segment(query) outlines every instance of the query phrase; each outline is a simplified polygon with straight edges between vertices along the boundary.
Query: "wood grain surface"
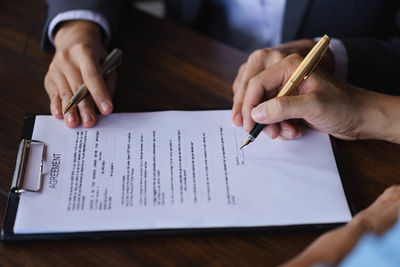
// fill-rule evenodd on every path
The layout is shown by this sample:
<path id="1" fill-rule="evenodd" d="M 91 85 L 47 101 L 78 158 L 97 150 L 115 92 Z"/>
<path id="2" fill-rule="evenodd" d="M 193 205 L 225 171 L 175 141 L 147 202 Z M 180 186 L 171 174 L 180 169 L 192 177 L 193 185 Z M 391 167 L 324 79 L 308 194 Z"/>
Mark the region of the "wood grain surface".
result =
<path id="1" fill-rule="evenodd" d="M 231 107 L 232 99 L 231 85 L 238 68 L 245 60 L 247 55 L 170 22 L 154 18 L 130 9 L 125 16 L 114 45 L 124 50 L 124 62 L 120 68 L 116 95 L 114 99 L 116 112 L 150 111 L 171 109 L 190 110 L 213 109 L 226 109 Z M 231 265 L 271 266 L 276 265 L 296 255 L 318 236 L 318 232 L 295 231 L 257 234 L 226 234 L 149 237 L 93 241 L 35 241 L 11 243 L 0 243 L 0 265 L 7 266 L 104 265 L 172 265 L 176 266 L 221 265 Z M 1 1 L 0 6 L 0 219 L 3 219 L 7 196 L 9 190 L 25 113 L 49 114 L 49 102 L 43 86 L 43 80 L 52 57 L 51 53 L 43 52 L 40 47 L 41 28 L 45 9 L 44 1 L 19 0 L 15 1 Z M 340 167 L 347 179 L 350 195 L 357 210 L 365 208 L 387 187 L 400 182 L 400 146 L 384 142 L 374 141 L 349 142 L 337 140 L 337 157 Z"/>

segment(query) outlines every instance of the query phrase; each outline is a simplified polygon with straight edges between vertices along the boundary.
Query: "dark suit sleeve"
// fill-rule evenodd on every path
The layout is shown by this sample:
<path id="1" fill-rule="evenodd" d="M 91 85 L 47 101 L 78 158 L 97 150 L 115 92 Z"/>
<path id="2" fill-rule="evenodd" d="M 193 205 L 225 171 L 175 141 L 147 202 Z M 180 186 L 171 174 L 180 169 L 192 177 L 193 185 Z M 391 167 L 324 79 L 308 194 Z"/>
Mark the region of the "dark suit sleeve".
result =
<path id="1" fill-rule="evenodd" d="M 394 25 L 393 33 L 391 37 L 385 39 L 383 38 L 379 39 L 371 37 L 359 38 L 353 38 L 349 37 L 341 39 L 346 49 L 348 58 L 348 75 L 347 80 L 351 83 L 361 87 L 389 94 L 400 95 L 399 77 L 400 73 L 400 9 L 397 9 L 395 18 L 396 22 Z M 383 31 L 386 29 L 380 29 Z"/>
<path id="2" fill-rule="evenodd" d="M 399 83 L 400 69 L 400 37 L 396 36 L 386 41 L 369 38 L 351 38 L 341 39 L 341 40 L 346 48 L 348 57 L 348 72 L 347 81 L 360 87 L 366 88 L 384 93 L 391 94 L 400 95 L 400 87 Z"/>
<path id="3" fill-rule="evenodd" d="M 42 35 L 42 48 L 46 50 L 50 50 L 54 49 L 48 38 L 47 34 L 49 25 L 53 18 L 58 14 L 66 11 L 79 9 L 88 10 L 101 14 L 110 24 L 112 31 L 115 31 L 117 25 L 120 12 L 123 0 L 47 0 L 46 7 L 46 15 Z"/>

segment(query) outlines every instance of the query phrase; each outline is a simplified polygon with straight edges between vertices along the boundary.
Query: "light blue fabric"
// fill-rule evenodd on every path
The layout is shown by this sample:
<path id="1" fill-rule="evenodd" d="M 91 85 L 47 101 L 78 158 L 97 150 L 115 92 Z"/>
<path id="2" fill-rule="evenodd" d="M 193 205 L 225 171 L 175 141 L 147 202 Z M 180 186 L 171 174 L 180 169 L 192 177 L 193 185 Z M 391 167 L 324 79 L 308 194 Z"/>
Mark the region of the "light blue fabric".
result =
<path id="1" fill-rule="evenodd" d="M 355 248 L 342 262 L 339 266 L 344 267 L 362 266 L 365 267 L 371 266 L 376 267 L 376 266 L 383 267 L 396 266 L 396 267 L 400 266 L 400 217 L 399 217 L 396 224 L 388 231 L 381 236 L 370 234 L 365 235 L 358 243 Z"/>
<path id="2" fill-rule="evenodd" d="M 284 11 L 286 2 L 286 0 L 216 0 L 213 2 L 220 5 L 226 13 L 228 25 L 237 31 L 246 32 L 251 37 L 252 43 L 245 48 L 247 51 L 251 51 L 257 48 L 274 46 L 281 43 L 281 35 L 283 24 Z"/>

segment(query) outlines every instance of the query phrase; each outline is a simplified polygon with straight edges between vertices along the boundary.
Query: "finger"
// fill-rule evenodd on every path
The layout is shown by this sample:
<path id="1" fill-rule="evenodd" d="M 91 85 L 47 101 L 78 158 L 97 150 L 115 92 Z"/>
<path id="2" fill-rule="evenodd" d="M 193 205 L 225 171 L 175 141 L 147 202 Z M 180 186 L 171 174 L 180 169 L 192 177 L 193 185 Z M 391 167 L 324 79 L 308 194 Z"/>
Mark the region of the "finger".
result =
<path id="1" fill-rule="evenodd" d="M 112 113 L 113 106 L 110 94 L 103 78 L 101 72 L 98 59 L 93 54 L 90 49 L 83 49 L 81 53 L 80 68 L 82 75 L 84 81 L 94 101 L 102 114 L 105 115 Z"/>
<path id="2" fill-rule="evenodd" d="M 78 104 L 78 108 L 83 127 L 87 128 L 91 128 L 92 127 L 96 124 L 96 120 L 95 107 L 93 101 L 90 97 L 86 97 Z"/>
<path id="3" fill-rule="evenodd" d="M 238 107 L 237 106 L 242 104 L 237 103 L 243 98 L 243 94 L 238 94 L 242 78 L 246 67 L 246 63 L 243 63 L 240 68 L 233 84 L 233 94 L 234 92 L 233 99 L 232 116 L 232 120 L 235 125 L 240 126 L 243 124 L 242 116 L 241 116 L 240 112 L 237 112 Z"/>
<path id="4" fill-rule="evenodd" d="M 233 114 L 241 113 L 243 119 L 243 123 L 246 129 L 250 129 L 253 124 L 250 119 L 248 114 L 243 114 L 243 105 L 244 99 L 248 93 L 247 90 L 249 86 L 251 79 L 260 73 L 265 69 L 269 68 L 278 62 L 280 62 L 284 57 L 283 53 L 279 51 L 268 49 L 262 49 L 254 52 L 249 58 L 245 71 L 243 75 L 242 82 L 240 89 L 237 94 L 236 101 L 234 101 Z"/>
<path id="5" fill-rule="evenodd" d="M 268 136 L 272 139 L 274 139 L 278 137 L 280 133 L 280 124 L 278 123 L 274 124 L 271 124 L 266 126 L 263 130 L 267 135 Z"/>
<path id="6" fill-rule="evenodd" d="M 235 125 L 239 126 L 243 125 L 243 117 L 241 113 L 241 109 L 245 92 L 245 90 L 243 89 L 239 89 L 234 95 L 233 99 L 232 114 L 232 118 Z"/>
<path id="7" fill-rule="evenodd" d="M 232 86 L 233 92 L 234 94 L 238 91 L 240 83 L 242 79 L 244 71 L 246 67 L 246 63 L 245 63 L 241 65 L 238 71 L 238 72 L 237 76 L 236 76 Z"/>
<path id="8" fill-rule="evenodd" d="M 246 131 L 250 131 L 254 125 L 254 120 L 251 115 L 253 109 L 258 106 L 260 102 L 264 99 L 265 95 L 265 89 L 270 90 L 274 89 L 277 90 L 278 86 L 280 86 L 282 82 L 282 74 L 272 73 L 271 78 L 265 78 L 265 74 L 270 73 L 270 70 L 265 70 L 263 73 L 258 75 L 251 79 L 247 92 L 244 98 L 241 112 L 243 117 L 244 123 L 244 127 Z M 262 79 L 269 79 L 268 84 L 270 85 L 265 88 L 264 85 L 268 81 L 262 81 Z M 258 114 L 259 117 L 262 114 Z"/>
<path id="9" fill-rule="evenodd" d="M 259 73 L 264 69 L 265 69 L 269 51 L 271 50 L 264 49 L 260 49 L 252 53 L 249 57 L 238 85 L 237 89 L 234 93 L 233 105 L 232 110 L 232 116 L 234 119 L 234 124 L 241 125 L 247 121 L 243 120 L 242 107 L 243 102 L 246 92 L 248 84 L 250 79 Z"/>
<path id="10" fill-rule="evenodd" d="M 62 119 L 63 118 L 62 111 L 62 107 L 60 98 L 55 84 L 51 79 L 49 75 L 50 74 L 47 74 L 45 80 L 45 88 L 50 100 L 50 110 L 53 116 L 58 119 Z"/>
<path id="11" fill-rule="evenodd" d="M 305 119 L 308 117 L 308 113 L 313 110 L 313 104 L 309 99 L 308 95 L 298 95 L 296 96 L 285 96 L 274 98 L 260 104 L 255 108 L 251 111 L 251 116 L 254 121 L 258 123 L 267 124 L 281 122 L 285 120 L 297 118 L 296 119 L 302 118 Z"/>
<path id="12" fill-rule="evenodd" d="M 83 83 L 83 78 L 79 68 L 73 65 L 74 64 L 65 63 L 61 65 L 60 64 L 60 69 L 66 78 L 73 93 L 75 93 Z"/>
<path id="13" fill-rule="evenodd" d="M 62 119 L 63 117 L 62 111 L 62 107 L 61 100 L 59 96 L 50 96 L 50 110 L 53 116 L 58 119 Z"/>
<path id="14" fill-rule="evenodd" d="M 285 121 L 284 121 L 280 123 L 280 131 L 279 135 L 284 138 L 288 140 L 290 140 L 297 139 L 301 137 L 301 133 L 300 128 L 289 122 Z"/>
<path id="15" fill-rule="evenodd" d="M 95 126 L 96 120 L 95 110 L 93 100 L 89 97 L 85 97 L 78 105 L 78 109 L 82 124 L 83 127 L 88 128 Z M 80 72 L 76 67 L 71 64 L 64 64 L 61 68 L 67 80 L 69 85 L 75 95 L 76 92 L 83 83 L 83 79 Z"/>
<path id="16" fill-rule="evenodd" d="M 286 58 L 280 62 L 276 64 L 265 70 L 251 79 L 249 83 L 247 91 L 243 102 L 242 113 L 243 116 L 245 129 L 249 131 L 254 125 L 254 121 L 251 115 L 253 109 L 262 101 L 264 97 L 270 98 L 276 95 L 279 89 L 289 78 L 301 60 L 301 57 L 291 55 Z M 261 109 L 256 109 L 260 111 L 257 115 L 259 120 L 263 120 L 266 115 Z"/>
<path id="17" fill-rule="evenodd" d="M 56 72 L 54 76 L 54 80 L 58 91 L 60 95 L 63 109 L 67 106 L 73 94 L 65 77 L 61 72 Z M 74 128 L 78 126 L 80 122 L 80 120 L 75 106 L 73 106 L 68 112 L 67 114 L 64 114 L 64 119 L 67 126 L 67 127 Z"/>

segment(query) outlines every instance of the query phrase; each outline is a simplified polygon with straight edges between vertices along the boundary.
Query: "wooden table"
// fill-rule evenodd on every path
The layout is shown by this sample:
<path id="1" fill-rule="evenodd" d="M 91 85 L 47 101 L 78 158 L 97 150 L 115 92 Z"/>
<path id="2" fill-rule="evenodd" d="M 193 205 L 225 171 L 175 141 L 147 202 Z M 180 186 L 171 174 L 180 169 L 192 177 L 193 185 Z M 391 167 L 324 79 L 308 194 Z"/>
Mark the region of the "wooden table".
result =
<path id="1" fill-rule="evenodd" d="M 124 50 L 124 63 L 120 69 L 118 88 L 114 101 L 117 112 L 150 111 L 172 109 L 230 109 L 232 98 L 231 85 L 239 65 L 246 59 L 246 55 L 224 45 L 206 38 L 174 24 L 145 15 L 137 11 L 130 11 L 116 44 Z M 15 243 L 0 243 L 0 265 L 57 265 L 61 264 L 102 265 L 136 264 L 141 265 L 204 265 L 208 264 L 227 265 L 276 265 L 296 255 L 320 234 L 313 232 L 298 231 L 286 233 L 194 235 L 94 241 L 35 241 Z M 0 7 L 0 202 L 0 219 L 2 220 L 15 163 L 17 149 L 25 112 L 49 114 L 49 102 L 42 83 L 53 54 L 42 52 L 39 45 L 45 1 L 20 0 L 3 2 Z M 400 146 L 384 142 L 372 141 L 352 142 L 338 141 L 337 159 L 348 180 L 350 194 L 357 210 L 365 208 L 387 187 L 400 181 Z"/>

